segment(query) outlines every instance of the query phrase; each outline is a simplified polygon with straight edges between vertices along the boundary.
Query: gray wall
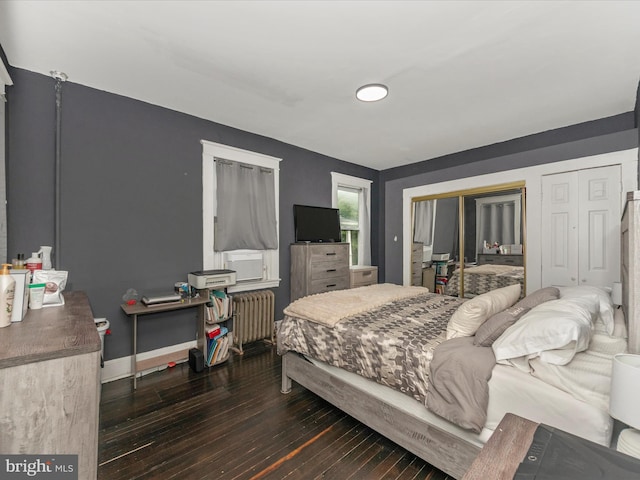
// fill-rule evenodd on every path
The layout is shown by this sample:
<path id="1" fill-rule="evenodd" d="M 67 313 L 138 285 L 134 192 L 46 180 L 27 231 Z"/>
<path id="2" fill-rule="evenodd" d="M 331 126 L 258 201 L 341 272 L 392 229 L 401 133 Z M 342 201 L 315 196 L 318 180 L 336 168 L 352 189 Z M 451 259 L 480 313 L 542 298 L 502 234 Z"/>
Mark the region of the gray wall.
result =
<path id="1" fill-rule="evenodd" d="M 380 232 L 380 258 L 384 258 L 384 263 L 380 268 L 386 282 L 401 284 L 403 280 L 402 249 L 403 242 L 402 223 L 402 192 L 407 188 L 497 172 L 633 148 L 638 147 L 638 132 L 634 125 L 634 112 L 629 112 L 621 115 L 550 131 L 476 149 L 462 152 L 407 166 L 382 171 L 380 177 L 381 202 L 380 208 L 385 220 L 380 222 L 385 227 Z"/>
<path id="2" fill-rule="evenodd" d="M 154 288 L 172 288 L 175 281 L 185 281 L 189 271 L 202 269 L 202 151 L 200 140 L 204 139 L 282 158 L 280 174 L 280 270 L 282 281 L 276 292 L 276 317 L 280 318 L 289 298 L 289 245 L 293 240 L 293 203 L 331 206 L 331 170 L 372 180 L 372 228 L 377 231 L 378 206 L 377 171 L 341 161 L 274 140 L 173 111 L 72 83 L 67 81 L 63 86 L 62 113 L 61 251 L 57 252 L 60 270 L 69 270 L 69 288 L 88 292 L 95 317 L 109 318 L 113 334 L 104 341 L 106 360 L 130 355 L 132 344 L 130 320 L 120 311 L 121 296 L 130 287 L 142 292 Z M 15 86 L 8 88 L 8 254 L 11 259 L 19 252 L 30 253 L 42 245 L 54 245 L 55 82 L 52 78 L 13 67 L 10 71 Z M 194 311 L 147 316 L 140 321 L 139 352 L 193 340 L 195 335 Z M 374 237 L 373 262 L 377 263 L 378 241 Z"/>

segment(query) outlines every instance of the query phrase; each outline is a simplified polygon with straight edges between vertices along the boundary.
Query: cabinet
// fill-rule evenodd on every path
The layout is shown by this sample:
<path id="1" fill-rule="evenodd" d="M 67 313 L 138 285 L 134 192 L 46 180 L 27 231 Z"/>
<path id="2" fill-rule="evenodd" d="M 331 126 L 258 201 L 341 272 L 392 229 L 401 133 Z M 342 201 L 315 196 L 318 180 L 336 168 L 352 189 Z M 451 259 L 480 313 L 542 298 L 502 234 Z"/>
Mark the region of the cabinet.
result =
<path id="1" fill-rule="evenodd" d="M 349 257 L 349 243 L 300 243 L 290 245 L 291 263 L 290 275 L 291 291 L 291 302 L 307 295 L 349 288 L 350 282 Z"/>
<path id="2" fill-rule="evenodd" d="M 415 242 L 412 244 L 411 257 L 411 286 L 422 286 L 422 274 L 423 252 L 423 242 Z"/>
<path id="3" fill-rule="evenodd" d="M 377 266 L 354 266 L 350 268 L 350 288 L 353 288 L 370 285 L 377 284 L 378 270 Z"/>
<path id="4" fill-rule="evenodd" d="M 0 409 L 2 416 L 2 433 L 0 437 L 0 452 L 4 455 L 58 455 L 69 454 L 78 456 L 77 478 L 91 480 L 97 477 L 100 386 L 100 364 L 101 344 L 87 295 L 83 291 L 64 292 L 65 305 L 28 311 L 22 322 L 16 322 L 3 329 L 0 338 Z"/>
<path id="5" fill-rule="evenodd" d="M 567 172 L 542 177 L 542 204 L 541 233 L 542 285 L 575 285 L 579 284 L 609 286 L 620 278 L 620 265 L 621 169 L 619 165 Z"/>

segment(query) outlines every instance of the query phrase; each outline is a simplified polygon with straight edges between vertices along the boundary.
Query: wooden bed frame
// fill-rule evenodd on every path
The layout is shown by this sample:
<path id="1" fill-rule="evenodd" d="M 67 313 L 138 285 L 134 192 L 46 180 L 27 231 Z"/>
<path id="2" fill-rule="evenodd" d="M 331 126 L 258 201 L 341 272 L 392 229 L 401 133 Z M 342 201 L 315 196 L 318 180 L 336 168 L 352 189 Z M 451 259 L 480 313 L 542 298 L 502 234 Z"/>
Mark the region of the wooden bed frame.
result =
<path id="1" fill-rule="evenodd" d="M 289 393 L 293 380 L 396 443 L 454 478 L 462 478 L 479 452 L 481 447 L 409 414 L 391 404 L 382 401 L 363 390 L 342 380 L 315 366 L 297 353 L 289 352 L 282 357 L 282 393 Z M 640 191 L 628 193 L 621 226 L 622 258 L 623 307 L 627 324 L 629 340 L 629 352 L 640 354 Z"/>

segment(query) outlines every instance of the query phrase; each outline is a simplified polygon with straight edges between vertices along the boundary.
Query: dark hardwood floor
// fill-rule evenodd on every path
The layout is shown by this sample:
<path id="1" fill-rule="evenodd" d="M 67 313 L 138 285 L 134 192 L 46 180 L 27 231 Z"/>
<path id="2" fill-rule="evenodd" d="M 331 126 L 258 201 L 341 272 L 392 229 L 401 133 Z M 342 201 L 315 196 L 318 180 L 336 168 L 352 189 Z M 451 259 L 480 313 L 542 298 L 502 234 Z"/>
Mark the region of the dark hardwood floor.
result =
<path id="1" fill-rule="evenodd" d="M 191 371 L 187 363 L 145 376 L 138 380 L 138 389 L 133 393 L 131 378 L 103 384 L 101 397 L 98 478 L 103 480 L 162 479 L 330 479 L 423 479 L 442 480 L 451 478 L 294 383 L 292 392 L 286 396 L 280 393 L 280 359 L 274 347 L 258 343 L 246 348 L 243 356 L 235 355 L 227 362 L 198 374 Z"/>

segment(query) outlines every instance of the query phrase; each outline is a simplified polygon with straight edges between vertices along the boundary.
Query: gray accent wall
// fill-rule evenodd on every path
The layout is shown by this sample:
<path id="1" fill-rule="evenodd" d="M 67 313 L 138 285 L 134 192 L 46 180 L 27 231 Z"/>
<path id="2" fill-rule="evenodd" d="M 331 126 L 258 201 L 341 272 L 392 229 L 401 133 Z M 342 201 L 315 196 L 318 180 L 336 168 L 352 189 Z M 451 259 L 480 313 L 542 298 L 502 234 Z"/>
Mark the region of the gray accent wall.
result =
<path id="1" fill-rule="evenodd" d="M 120 309 L 121 297 L 128 288 L 144 290 L 172 287 L 175 281 L 184 281 L 188 272 L 202 268 L 202 149 L 199 141 L 203 139 L 282 158 L 280 169 L 280 271 L 282 282 L 276 292 L 276 317 L 280 317 L 289 300 L 289 245 L 293 240 L 293 203 L 331 206 L 331 171 L 372 180 L 372 263 L 379 266 L 379 280 L 402 284 L 402 194 L 403 188 L 638 147 L 638 111 L 559 129 L 379 172 L 271 139 L 121 96 L 66 81 L 62 94 L 61 251 L 53 254 L 59 256 L 60 268 L 69 271 L 68 289 L 87 291 L 95 317 L 108 317 L 113 334 L 105 339 L 105 360 L 129 356 L 132 348 L 131 322 Z M 54 244 L 55 82 L 52 78 L 17 68 L 9 68 L 15 86 L 7 88 L 7 134 L 8 258 L 20 252 L 29 254 L 40 246 Z M 139 352 L 195 340 L 195 311 L 143 317 L 140 322 Z"/>
<path id="2" fill-rule="evenodd" d="M 202 139 L 282 158 L 280 165 L 280 287 L 276 289 L 276 318 L 281 318 L 283 309 L 289 301 L 289 245 L 293 240 L 293 203 L 331 206 L 331 171 L 372 180 L 372 228 L 377 231 L 378 206 L 377 171 L 328 157 L 271 139 L 128 98 L 108 93 L 66 81 L 62 92 L 61 251 L 57 252 L 60 269 L 69 271 L 68 289 L 87 291 L 95 317 L 107 317 L 111 323 L 112 335 L 105 339 L 105 360 L 131 355 L 132 346 L 131 322 L 120 309 L 122 295 L 130 288 L 143 292 L 156 289 L 172 290 L 175 282 L 186 281 L 187 272 L 202 269 Z M 40 246 L 54 244 L 55 82 L 52 78 L 13 67 L 10 71 L 15 86 L 8 88 L 9 153 L 8 158 L 8 237 L 9 259 L 19 252 L 29 254 Z M 194 340 L 196 329 L 195 310 L 154 315 L 140 318 L 138 347 L 141 352 Z M 373 261 L 377 263 L 378 246 L 374 238 Z"/>

